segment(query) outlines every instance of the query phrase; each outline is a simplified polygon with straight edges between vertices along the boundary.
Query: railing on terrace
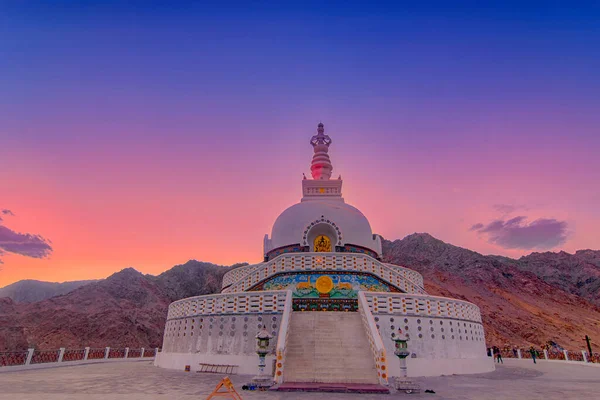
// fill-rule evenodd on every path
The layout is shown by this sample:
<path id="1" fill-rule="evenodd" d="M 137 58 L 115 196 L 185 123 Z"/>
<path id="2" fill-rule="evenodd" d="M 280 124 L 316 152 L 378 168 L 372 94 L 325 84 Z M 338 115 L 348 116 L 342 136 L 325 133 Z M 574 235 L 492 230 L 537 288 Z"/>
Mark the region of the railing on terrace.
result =
<path id="1" fill-rule="evenodd" d="M 583 352 L 569 351 L 567 352 L 568 360 L 571 361 L 584 361 Z"/>
<path id="2" fill-rule="evenodd" d="M 262 263 L 258 264 L 255 264 L 239 267 L 225 273 L 223 277 L 222 288 L 224 288 L 238 281 L 243 278 L 253 269 L 258 266 L 262 265 Z"/>
<path id="3" fill-rule="evenodd" d="M 236 268 L 226 273 L 223 278 L 222 289 L 223 289 L 243 279 L 255 269 L 269 263 L 278 261 L 276 258 L 266 263 L 254 264 Z M 408 268 L 388 263 L 382 263 L 386 266 L 400 272 L 404 277 L 421 288 L 423 288 L 424 284 L 422 275 L 416 271 Z M 298 256 L 298 254 L 289 254 L 289 253 L 278 256 L 282 258 L 292 256 Z M 310 253 L 301 253 L 304 254 L 312 254 Z M 336 256 L 338 257 L 342 254 Z"/>
<path id="4" fill-rule="evenodd" d="M 548 359 L 553 360 L 565 360 L 565 355 L 563 351 L 553 351 L 549 350 L 548 352 L 547 350 L 548 358 Z"/>
<path id="5" fill-rule="evenodd" d="M 287 342 L 289 334 L 289 325 L 293 307 L 292 298 L 292 292 L 288 290 L 285 302 L 283 313 L 280 325 L 280 329 L 276 349 L 276 366 L 275 379 L 277 383 L 282 383 L 284 378 L 284 372 L 287 349 Z"/>
<path id="6" fill-rule="evenodd" d="M 104 359 L 105 357 L 106 349 L 104 348 L 90 348 L 88 354 L 87 359 Z"/>
<path id="7" fill-rule="evenodd" d="M 556 349 L 545 350 L 539 349 L 534 349 L 537 360 L 568 361 L 595 363 L 600 364 L 600 353 L 594 353 L 590 356 L 585 350 L 578 351 L 562 350 Z M 502 348 L 500 350 L 502 358 L 527 359 L 532 360 L 530 349 L 520 349 Z"/>
<path id="8" fill-rule="evenodd" d="M 207 295 L 188 298 L 177 301 L 170 304 L 168 312 L 167 321 L 174 319 L 199 315 L 232 314 L 259 313 L 283 313 L 285 302 L 289 291 L 283 290 L 278 291 L 247 292 Z"/>
<path id="9" fill-rule="evenodd" d="M 400 270 L 396 267 L 390 267 L 365 254 L 353 253 L 289 253 L 281 255 L 270 261 L 256 266 L 243 277 L 224 289 L 222 293 L 231 293 L 242 292 L 277 273 L 311 271 L 342 271 L 370 273 L 394 285 L 406 293 L 426 294 L 424 288 L 410 280 L 409 275 L 414 274 L 419 274 L 414 271 L 404 268 Z"/>
<path id="10" fill-rule="evenodd" d="M 28 357 L 28 351 L 15 351 L 13 352 L 0 352 L 0 367 L 10 366 L 25 365 Z"/>
<path id="11" fill-rule="evenodd" d="M 406 277 L 408 279 L 414 283 L 421 287 L 424 287 L 424 283 L 422 275 L 416 271 L 408 268 L 396 265 L 395 264 L 385 263 L 385 265 L 391 268 L 396 269 L 402 272 Z"/>
<path id="12" fill-rule="evenodd" d="M 143 349 L 143 354 L 142 356 L 146 358 L 151 357 L 155 357 L 156 353 L 156 350 L 154 349 Z"/>
<path id="13" fill-rule="evenodd" d="M 474 304 L 464 301 L 441 297 L 409 294 L 382 292 L 367 292 L 363 292 L 373 314 L 399 314 L 413 316 L 440 317 L 459 319 L 479 323 L 481 323 L 481 316 L 479 308 Z"/>
<path id="14" fill-rule="evenodd" d="M 108 356 L 109 359 L 116 358 L 125 358 L 126 349 L 115 349 L 111 348 L 109 351 Z"/>
<path id="15" fill-rule="evenodd" d="M 66 349 L 63 354 L 62 362 L 63 361 L 79 361 L 84 359 L 86 350 L 84 349 Z"/>
<path id="16" fill-rule="evenodd" d="M 63 348 L 56 350 L 42 350 L 32 349 L 20 351 L 8 352 L 0 352 L 0 367 L 23 366 L 41 364 L 50 364 L 59 365 L 65 362 L 82 362 L 90 360 L 110 360 L 139 359 L 155 357 L 159 350 L 158 348 L 138 349 L 112 349 L 108 347 L 104 348 L 87 348 L 83 349 L 67 349 Z"/>
<path id="17" fill-rule="evenodd" d="M 386 351 L 370 308 L 364 292 L 360 291 L 358 294 L 359 312 L 360 313 L 364 328 L 368 338 L 373 355 L 377 370 L 379 382 L 383 385 L 388 385 L 388 373 Z"/>
<path id="18" fill-rule="evenodd" d="M 31 359 L 30 363 L 32 364 L 51 363 L 58 362 L 61 350 L 35 350 Z"/>
<path id="19" fill-rule="evenodd" d="M 141 349 L 130 349 L 129 351 L 128 358 L 141 358 Z"/>

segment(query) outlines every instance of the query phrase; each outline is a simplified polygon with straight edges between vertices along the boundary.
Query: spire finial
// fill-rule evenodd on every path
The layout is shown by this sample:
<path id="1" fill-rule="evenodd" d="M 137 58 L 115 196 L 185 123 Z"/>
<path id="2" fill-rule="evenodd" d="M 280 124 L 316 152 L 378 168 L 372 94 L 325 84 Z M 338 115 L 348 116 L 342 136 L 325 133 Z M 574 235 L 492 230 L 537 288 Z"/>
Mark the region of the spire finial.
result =
<path id="1" fill-rule="evenodd" d="M 315 135 L 311 138 L 310 142 L 314 149 L 314 154 L 311 165 L 311 173 L 314 180 L 329 180 L 333 169 L 328 153 L 328 149 L 332 142 L 331 138 L 327 135 L 324 134 L 324 125 L 322 122 L 318 124 L 317 135 Z"/>

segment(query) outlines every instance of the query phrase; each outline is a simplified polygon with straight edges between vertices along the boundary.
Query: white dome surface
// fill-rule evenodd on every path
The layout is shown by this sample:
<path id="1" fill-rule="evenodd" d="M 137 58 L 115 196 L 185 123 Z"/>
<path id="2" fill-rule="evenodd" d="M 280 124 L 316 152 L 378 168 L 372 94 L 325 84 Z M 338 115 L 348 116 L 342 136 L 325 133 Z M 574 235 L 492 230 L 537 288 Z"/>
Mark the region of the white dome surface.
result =
<path id="1" fill-rule="evenodd" d="M 303 245 L 305 230 L 314 222 L 324 217 L 338 227 L 341 235 L 341 245 L 349 244 L 361 246 L 374 251 L 379 255 L 381 254 L 381 241 L 374 239 L 370 224 L 366 217 L 356 208 L 341 201 L 313 200 L 298 203 L 288 208 L 280 214 L 273 226 L 270 241 L 270 250 L 299 243 Z"/>

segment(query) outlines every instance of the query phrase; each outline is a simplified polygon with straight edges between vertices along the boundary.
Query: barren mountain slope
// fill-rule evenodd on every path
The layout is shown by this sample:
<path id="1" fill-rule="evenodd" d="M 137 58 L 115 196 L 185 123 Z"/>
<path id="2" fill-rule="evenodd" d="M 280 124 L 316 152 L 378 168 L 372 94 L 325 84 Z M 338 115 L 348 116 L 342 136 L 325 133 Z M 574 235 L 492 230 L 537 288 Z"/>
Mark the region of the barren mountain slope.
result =
<path id="1" fill-rule="evenodd" d="M 412 268 L 423 274 L 427 291 L 431 294 L 459 298 L 473 302 L 480 307 L 486 331 L 488 345 L 539 345 L 551 339 L 567 348 L 574 349 L 584 348 L 583 336 L 589 334 L 596 342 L 600 342 L 600 308 L 586 300 L 547 283 L 537 277 L 534 273 L 522 270 L 516 266 L 516 261 L 504 257 L 484 256 L 475 252 L 447 244 L 427 234 L 412 234 L 403 239 L 392 242 L 384 240 L 384 259 L 389 262 Z"/>

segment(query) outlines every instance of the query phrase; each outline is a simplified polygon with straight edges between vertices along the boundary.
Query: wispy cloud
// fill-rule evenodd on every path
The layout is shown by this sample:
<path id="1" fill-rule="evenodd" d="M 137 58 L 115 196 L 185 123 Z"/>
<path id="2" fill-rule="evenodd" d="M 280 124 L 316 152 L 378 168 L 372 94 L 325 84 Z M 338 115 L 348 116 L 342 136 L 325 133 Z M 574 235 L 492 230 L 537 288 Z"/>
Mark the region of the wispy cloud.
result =
<path id="1" fill-rule="evenodd" d="M 53 250 L 50 244 L 51 242 L 40 235 L 25 233 L 19 233 L 3 225 L 0 225 L 0 256 L 4 255 L 8 253 L 19 254 L 27 257 L 38 258 L 45 258 L 49 256 Z M 4 209 L 0 211 L 2 215 L 7 215 L 14 216 L 11 210 Z M 2 258 L 0 258 L 0 264 L 4 263 L 3 262 Z M 1 217 L 0 222 L 2 222 Z"/>
<path id="2" fill-rule="evenodd" d="M 545 250 L 550 249 L 565 243 L 567 239 L 567 229 L 568 227 L 566 222 L 548 218 L 541 218 L 528 223 L 526 216 L 518 216 L 507 220 L 503 219 L 495 220 L 487 224 L 479 223 L 472 226 L 469 231 L 475 231 L 483 237 L 490 243 L 495 244 L 507 249 L 522 249 L 529 250 L 534 249 Z"/>

